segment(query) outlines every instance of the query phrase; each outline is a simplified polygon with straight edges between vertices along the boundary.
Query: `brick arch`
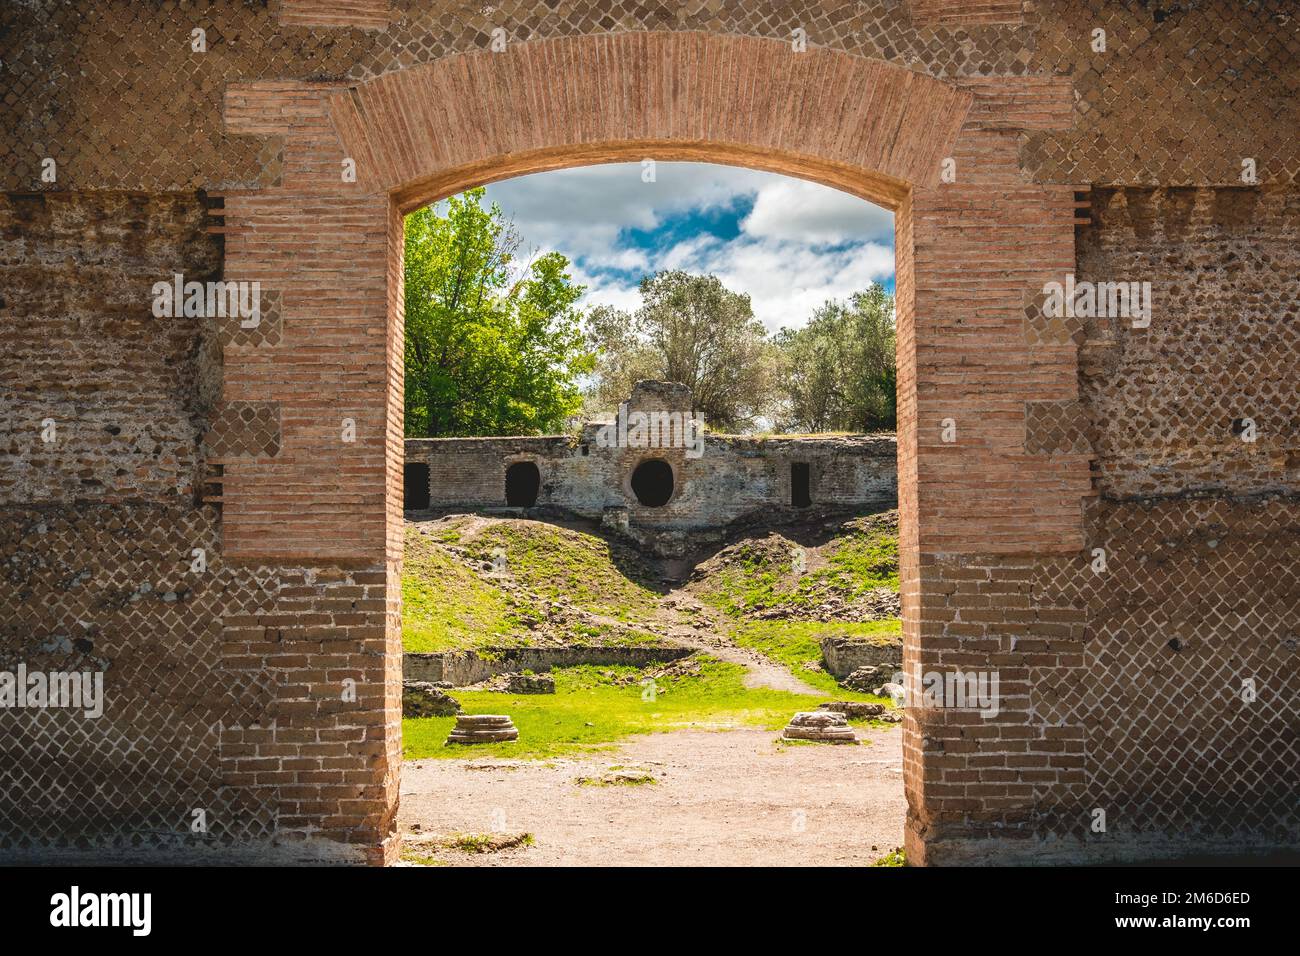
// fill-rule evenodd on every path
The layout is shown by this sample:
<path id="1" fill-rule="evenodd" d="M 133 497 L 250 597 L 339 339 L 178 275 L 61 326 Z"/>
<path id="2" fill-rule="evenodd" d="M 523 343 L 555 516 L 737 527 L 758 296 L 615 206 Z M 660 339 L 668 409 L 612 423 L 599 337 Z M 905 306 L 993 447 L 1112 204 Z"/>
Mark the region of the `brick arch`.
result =
<path id="1" fill-rule="evenodd" d="M 817 179 L 895 209 L 912 185 L 931 185 L 938 181 L 940 159 L 948 155 L 973 101 L 970 92 L 904 68 L 827 49 L 794 53 L 789 42 L 693 32 L 662 32 L 562 38 L 510 45 L 505 51 L 465 54 L 384 75 L 329 96 L 329 116 L 345 152 L 357 161 L 359 179 L 366 187 L 391 193 L 404 212 L 463 189 L 468 184 L 552 168 L 643 157 L 721 162 Z"/>
<path id="2" fill-rule="evenodd" d="M 365 736 L 345 788 L 327 787 L 310 806 L 375 858 L 392 859 L 400 757 L 400 571 L 402 556 L 402 213 L 478 183 L 545 169 L 638 158 L 706 160 L 788 173 L 832 185 L 889 207 L 896 213 L 900 495 L 905 664 L 926 667 L 996 668 L 1022 690 L 1031 683 L 1028 668 L 1075 667 L 1075 644 L 1015 643 L 1030 612 L 1017 556 L 1077 554 L 1083 542 L 1081 500 L 1090 493 L 1089 445 L 1078 407 L 1078 352 L 1070 329 L 1040 322 L 1031 308 L 1036 291 L 1074 268 L 1075 187 L 1026 183 L 1018 157 L 1023 131 L 1069 125 L 1072 104 L 1069 82 L 1042 76 L 980 77 L 948 82 L 828 49 L 797 53 L 780 41 L 695 33 L 633 33 L 517 43 L 502 53 L 471 53 L 392 72 L 358 85 L 263 80 L 227 89 L 224 116 L 230 132 L 281 138 L 272 187 L 225 195 L 227 279 L 259 280 L 278 305 L 274 326 L 226 348 L 223 399 L 222 549 L 229 562 L 343 565 L 385 582 L 386 600 L 352 604 L 357 650 L 345 660 L 358 676 L 359 711 L 314 711 L 303 703 L 338 697 L 330 674 L 312 672 L 285 647 L 294 728 Z M 1031 785 L 1015 761 L 1027 738 L 1045 734 L 1027 693 L 1013 692 L 996 729 L 973 742 L 963 713 L 908 710 L 904 727 L 909 859 L 920 863 L 983 857 L 1001 827 L 1024 827 L 1041 805 L 1066 800 L 1077 773 L 1082 726 L 1054 726 Z M 950 594 L 985 587 L 990 611 L 958 626 L 973 640 L 959 644 L 948 635 Z M 288 830 L 311 834 L 313 817 L 292 802 Z M 1051 625 L 1074 640 L 1074 610 L 1061 607 Z M 955 161 L 956 183 L 938 182 L 942 159 Z M 986 778 L 995 783 L 981 796 L 968 796 L 967 782 Z M 341 420 L 352 421 L 354 441 L 340 442 Z M 341 182 L 340 167 L 351 160 L 357 180 Z M 946 420 L 956 422 L 957 443 L 942 438 Z M 1013 841 L 1002 848 L 1010 859 L 1024 846 Z"/>

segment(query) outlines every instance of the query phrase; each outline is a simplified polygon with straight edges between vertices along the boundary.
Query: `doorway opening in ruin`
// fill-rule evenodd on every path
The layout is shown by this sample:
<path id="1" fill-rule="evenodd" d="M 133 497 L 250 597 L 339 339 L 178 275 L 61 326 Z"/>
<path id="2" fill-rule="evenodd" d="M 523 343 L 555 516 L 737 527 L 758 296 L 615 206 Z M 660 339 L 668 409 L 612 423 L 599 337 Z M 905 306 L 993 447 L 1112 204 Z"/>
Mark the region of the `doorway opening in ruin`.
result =
<path id="1" fill-rule="evenodd" d="M 810 467 L 808 462 L 793 462 L 791 466 L 791 505 L 796 508 L 807 508 L 812 504 L 810 486 L 811 488 Z"/>
<path id="2" fill-rule="evenodd" d="M 532 462 L 517 462 L 507 468 L 505 476 L 505 496 L 507 507 L 531 508 L 535 506 L 538 498 L 541 483 L 540 472 L 537 465 Z"/>
<path id="3" fill-rule="evenodd" d="M 683 801 L 660 801 L 680 780 L 713 805 L 725 806 L 737 781 L 750 781 L 770 804 L 739 839 L 754 863 L 802 862 L 808 849 L 771 836 L 762 816 L 811 814 L 820 830 L 817 852 L 872 863 L 903 843 L 902 745 L 898 711 L 880 689 L 901 665 L 896 450 L 892 422 L 858 426 L 825 403 L 796 404 L 799 388 L 818 381 L 817 357 L 888 312 L 892 329 L 893 218 L 860 198 L 798 180 L 734 167 L 710 167 L 713 180 L 695 191 L 709 212 L 639 213 L 609 195 L 610 183 L 625 178 L 649 204 L 661 200 L 674 162 L 658 166 L 658 184 L 641 180 L 642 166 L 581 167 L 493 182 L 478 204 L 485 212 L 510 185 L 545 175 L 547 187 L 515 201 L 516 226 L 538 245 L 519 258 L 541 263 L 550 243 L 584 242 L 549 276 L 565 275 L 620 333 L 598 339 L 594 322 L 581 328 L 593 360 L 581 374 L 582 403 L 538 428 L 526 388 L 503 400 L 473 389 L 458 397 L 466 419 L 433 438 L 429 422 L 448 422 L 444 392 L 431 392 L 429 413 L 412 412 L 410 396 L 428 380 L 446 381 L 447 369 L 406 369 L 408 427 L 407 457 L 434 463 L 432 513 L 407 520 L 402 614 L 407 676 L 437 685 L 404 722 L 403 817 L 420 832 L 490 832 L 503 839 L 534 831 L 545 851 L 518 853 L 520 864 L 543 854 L 578 852 L 575 833 L 599 827 L 602 841 L 582 862 L 603 863 L 645 858 L 623 835 L 652 830 L 665 847 L 679 842 Z M 757 387 L 788 381 L 792 390 L 759 409 L 719 412 L 707 376 L 692 391 L 656 366 L 638 329 L 691 299 L 754 313 L 727 334 L 751 339 L 716 379 Z M 464 715 L 509 715 L 514 728 L 481 748 L 446 747 L 457 704 Z M 570 798 L 589 786 L 604 794 L 637 787 L 632 820 L 587 819 Z M 864 789 L 835 809 L 801 810 L 804 795 L 845 774 L 862 776 Z M 532 303 L 495 309 L 493 332 L 507 326 L 512 307 L 528 318 L 511 335 L 539 327 L 535 304 L 563 300 L 562 282 Z M 521 761 L 507 793 L 491 775 L 459 769 L 480 756 Z M 529 347 L 516 338 L 491 375 L 476 366 L 474 381 L 507 382 Z M 565 779 L 530 758 L 558 752 L 583 767 Z M 694 328 L 701 354 L 714 347 L 707 333 L 731 316 L 706 316 Z M 737 205 L 715 199 L 732 176 L 753 194 Z M 867 743 L 878 767 L 862 771 L 863 749 L 829 746 L 847 740 Z M 603 181 L 575 186 L 560 175 L 600 169 Z M 425 316 L 412 314 L 412 278 L 407 276 L 407 327 L 428 328 Z M 793 314 L 800 330 L 817 319 L 816 335 L 776 334 Z M 676 271 L 659 298 L 639 280 Z M 781 270 L 797 261 L 808 284 L 796 291 Z M 871 407 L 893 415 L 893 380 Z M 540 279 L 525 274 L 501 285 L 503 297 Z M 612 209 L 636 224 L 602 228 Z M 491 416 L 516 407 L 525 414 L 485 426 Z M 507 507 L 531 509 L 525 517 L 501 510 L 502 469 Z M 501 807 L 495 819 L 473 817 L 473 807 Z M 523 381 L 537 382 L 538 366 L 522 361 Z M 715 835 L 735 831 L 716 819 L 705 828 Z M 621 748 L 607 760 L 591 747 Z M 655 270 L 661 256 L 682 268 Z M 547 495 L 537 508 L 543 469 Z M 656 223 L 672 248 L 658 245 Z M 865 834 L 850 821 L 869 819 Z"/>
<path id="4" fill-rule="evenodd" d="M 403 509 L 407 511 L 428 509 L 430 502 L 430 471 L 428 463 L 412 462 L 405 462 L 403 469 Z"/>
<path id="5" fill-rule="evenodd" d="M 649 459 L 638 464 L 631 474 L 630 486 L 638 502 L 646 507 L 660 508 L 668 504 L 674 492 L 674 479 L 672 467 L 663 459 Z"/>

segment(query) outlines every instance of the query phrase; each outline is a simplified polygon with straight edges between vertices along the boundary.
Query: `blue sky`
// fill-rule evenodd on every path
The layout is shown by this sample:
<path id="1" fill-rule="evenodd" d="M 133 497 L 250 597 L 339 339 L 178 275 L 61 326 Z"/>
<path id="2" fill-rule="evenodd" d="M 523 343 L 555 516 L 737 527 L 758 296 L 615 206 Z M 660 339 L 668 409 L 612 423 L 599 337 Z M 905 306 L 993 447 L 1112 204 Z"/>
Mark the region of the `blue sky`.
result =
<path id="1" fill-rule="evenodd" d="M 641 163 L 613 164 L 534 174 L 490 185 L 486 192 L 514 222 L 524 241 L 521 252 L 558 250 L 571 258 L 575 281 L 589 287 L 582 305 L 602 303 L 633 311 L 638 304 L 637 283 L 644 274 L 671 268 L 716 275 L 731 289 L 750 294 L 755 314 L 771 330 L 805 323 L 814 308 L 828 298 L 844 298 L 874 280 L 893 290 L 893 216 L 886 210 L 835 189 L 781 175 L 710 164 L 657 162 L 654 182 L 643 182 Z"/>

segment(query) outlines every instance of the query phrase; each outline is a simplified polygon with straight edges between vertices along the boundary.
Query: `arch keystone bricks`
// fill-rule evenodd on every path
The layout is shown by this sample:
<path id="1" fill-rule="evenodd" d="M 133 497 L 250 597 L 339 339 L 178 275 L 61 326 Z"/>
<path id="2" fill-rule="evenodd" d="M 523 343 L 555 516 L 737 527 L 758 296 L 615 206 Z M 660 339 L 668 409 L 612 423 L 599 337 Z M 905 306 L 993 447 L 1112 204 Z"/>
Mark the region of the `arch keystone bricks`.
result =
<path id="1" fill-rule="evenodd" d="M 819 48 L 796 55 L 785 42 L 685 32 L 663 32 L 555 39 L 509 45 L 505 51 L 467 54 L 384 75 L 329 96 L 329 116 L 345 153 L 357 160 L 360 181 L 370 190 L 392 192 L 403 210 L 440 198 L 479 170 L 492 179 L 554 166 L 643 158 L 675 159 L 706 158 L 818 178 L 856 169 L 859 175 L 840 184 L 893 208 L 909 185 L 937 183 L 940 160 L 960 129 L 974 96 L 960 88 L 896 66 Z"/>

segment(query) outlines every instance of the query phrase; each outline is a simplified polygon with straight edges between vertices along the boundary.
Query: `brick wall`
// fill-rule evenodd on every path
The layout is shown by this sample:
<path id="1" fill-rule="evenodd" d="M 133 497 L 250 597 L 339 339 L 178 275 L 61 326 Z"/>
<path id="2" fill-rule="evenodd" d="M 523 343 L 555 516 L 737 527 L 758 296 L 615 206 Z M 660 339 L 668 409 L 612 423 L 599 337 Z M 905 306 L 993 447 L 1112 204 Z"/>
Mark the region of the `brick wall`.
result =
<path id="1" fill-rule="evenodd" d="M 151 286 L 184 269 L 186 280 L 205 281 L 221 277 L 221 244 L 205 232 L 206 210 L 198 196 L 109 193 L 69 194 L 51 193 L 0 196 L 0 302 L 8 317 L 0 357 L 0 502 L 11 504 L 81 500 L 103 502 L 197 493 L 200 457 L 198 441 L 220 382 L 220 352 L 213 324 L 196 317 L 156 318 L 151 314 Z"/>
<path id="2" fill-rule="evenodd" d="M 1217 189 L 1168 189 L 1134 188 L 1097 190 L 1092 201 L 1093 224 L 1085 231 L 1077 265 L 1080 278 L 1132 277 L 1153 282 L 1154 313 L 1151 328 L 1141 330 L 1103 319 L 1078 320 L 1084 358 L 1080 385 L 1099 458 L 1099 489 L 1107 496 L 1172 495 L 1188 493 L 1255 493 L 1296 490 L 1300 474 L 1300 191 L 1238 187 Z M 1247 417 L 1256 422 L 1256 441 L 1243 441 L 1240 422 Z"/>
<path id="3" fill-rule="evenodd" d="M 927 719 L 909 751 L 909 788 L 933 815 L 914 819 L 916 852 L 931 861 L 1145 859 L 1161 855 L 1267 852 L 1295 846 L 1300 832 L 1300 747 L 1296 736 L 1300 657 L 1300 506 L 1296 475 L 1299 371 L 1294 336 L 1297 209 L 1294 191 L 1221 188 L 1095 190 L 1077 252 L 1080 281 L 1139 280 L 1153 283 L 1151 327 L 1135 329 L 1131 322 L 1080 317 L 1054 333 L 1080 345 L 1078 412 L 1072 439 L 1094 459 L 1096 498 L 1086 507 L 1082 549 L 1062 556 L 939 556 L 922 571 L 921 589 L 940 598 L 922 613 L 938 667 L 968 666 L 973 653 L 986 654 L 999 671 L 1007 705 L 994 723 L 965 715 Z M 1246 443 L 1232 422 L 1251 415 L 1259 422 L 1258 440 Z M 1034 339 L 1046 335 L 1042 312 L 1030 304 L 1025 328 Z M 1106 832 L 1093 831 L 1096 810 L 1106 812 Z M 1095 548 L 1104 552 L 1104 570 L 1097 571 Z M 1242 696 L 1247 680 L 1254 686 L 1252 702 Z"/>
<path id="4" fill-rule="evenodd" d="M 100 852 L 135 847 L 390 860 L 398 775 L 401 416 L 400 212 L 495 176 L 611 159 L 702 159 L 801 174 L 880 202 L 895 210 L 899 261 L 899 455 L 905 664 L 998 670 L 1006 698 L 997 718 L 921 706 L 904 723 L 909 856 L 914 862 L 1088 860 L 1300 845 L 1295 813 L 1296 513 L 1296 38 L 1286 4 L 1215 1 L 1180 9 L 1067 0 L 965 6 L 933 0 L 872 5 L 559 3 L 542 12 L 523 0 L 473 10 L 430 3 L 300 0 L 270 5 L 10 4 L 0 9 L 0 64 L 9 90 L 0 130 L 0 310 L 4 311 L 0 435 L 0 649 L 6 661 L 107 668 L 111 706 L 99 724 L 4 713 L 0 853 Z M 262 282 L 267 313 L 258 331 L 152 319 L 147 287 L 172 272 Z M 1047 320 L 1041 286 L 1072 271 L 1082 278 L 1151 280 L 1160 304 L 1149 329 Z M 44 418 L 60 421 L 60 444 L 35 443 Z M 202 839 L 188 830 L 194 808 L 216 821 Z M 504 54 L 486 52 L 498 25 L 511 41 Z M 211 558 L 201 577 L 188 570 L 196 546 Z M 1259 183 L 1242 184 L 1242 159 L 1254 160 Z M 808 53 L 790 50 L 795 28 L 807 30 Z M 1110 556 L 1104 576 L 1091 570 L 1095 547 Z M 1108 813 L 1105 835 L 1087 826 L 1095 809 Z M 1249 705 L 1237 693 L 1248 676 L 1259 692 Z M 357 160 L 357 183 L 339 177 L 346 158 Z M 1257 424 L 1257 441 L 1241 443 L 1245 418 Z M 203 28 L 204 53 L 183 40 Z"/>
<path id="5" fill-rule="evenodd" d="M 383 728 L 388 659 L 400 661 L 400 651 L 385 645 L 391 601 L 384 568 L 235 566 L 221 559 L 220 516 L 214 507 L 174 498 L 153 503 L 7 506 L 0 515 L 0 552 L 5 558 L 0 606 L 0 670 L 100 672 L 104 681 L 104 713 L 93 721 L 67 710 L 0 710 L 0 759 L 8 770 L 0 801 L 0 859 L 55 859 L 92 853 L 98 858 L 140 860 L 154 853 L 183 853 L 196 861 L 358 861 L 382 857 L 393 804 Z M 192 548 L 203 549 L 209 562 L 202 574 L 193 571 Z M 355 681 L 355 699 L 342 699 L 346 680 Z M 203 813 L 204 832 L 192 832 L 196 811 Z"/>
<path id="6" fill-rule="evenodd" d="M 1261 182 L 1293 182 L 1299 169 L 1292 132 L 1300 121 L 1290 65 L 1296 55 L 1292 4 L 1286 1 L 1202 0 L 1193 6 L 1100 0 L 907 0 L 827 6 L 818 0 L 677 2 L 647 4 L 630 0 L 558 0 L 541 7 L 533 0 L 500 0 L 485 6 L 424 0 L 391 0 L 382 30 L 378 0 L 293 0 L 283 3 L 166 7 L 64 0 L 40 4 L 5 4 L 0 10 L 0 59 L 13 95 L 0 124 L 0 190 L 111 188 L 159 190 L 266 185 L 278 174 L 279 141 L 251 137 L 222 127 L 223 94 L 230 83 L 253 80 L 328 79 L 348 84 L 489 46 L 492 30 L 501 27 L 512 45 L 548 38 L 676 30 L 787 41 L 802 26 L 812 47 L 836 50 L 944 79 L 1060 75 L 1073 77 L 1074 121 L 1067 129 L 1030 131 L 1022 159 L 1029 178 L 1053 183 L 1237 184 L 1243 154 L 1257 158 Z M 58 185 L 40 183 L 41 160 L 49 155 L 60 163 Z M 186 40 L 195 28 L 205 28 L 207 53 L 196 54 Z M 104 122 L 106 106 L 137 118 L 134 124 Z M 1092 30 L 1107 30 L 1107 53 L 1092 52 Z M 78 64 L 77 82 L 60 79 L 71 62 Z M 362 18 L 346 26 L 332 25 L 348 14 Z"/>
<path id="7" fill-rule="evenodd" d="M 393 804 L 396 727 L 384 729 L 391 662 L 400 668 L 400 647 L 388 645 L 397 613 L 385 566 L 235 564 L 224 560 L 221 505 L 201 501 L 213 463 L 205 453 L 221 417 L 222 352 L 215 322 L 192 317 L 158 318 L 152 314 L 152 284 L 177 272 L 199 281 L 221 277 L 221 241 L 207 232 L 206 199 L 194 194 L 81 193 L 7 196 L 0 202 L 0 301 L 17 321 L 6 324 L 1 393 L 4 429 L 0 455 L 0 670 L 89 671 L 104 675 L 105 714 L 92 721 L 68 711 L 0 709 L 0 764 L 7 768 L 0 794 L 0 859 L 54 859 L 91 852 L 101 859 L 137 859 L 154 852 L 182 853 L 199 860 L 350 861 L 382 858 Z M 42 441 L 42 421 L 55 419 L 54 441 Z M 355 701 L 343 701 L 344 680 L 356 681 Z M 206 568 L 195 572 L 193 549 L 203 550 Z M 191 832 L 199 810 L 207 829 Z"/>

